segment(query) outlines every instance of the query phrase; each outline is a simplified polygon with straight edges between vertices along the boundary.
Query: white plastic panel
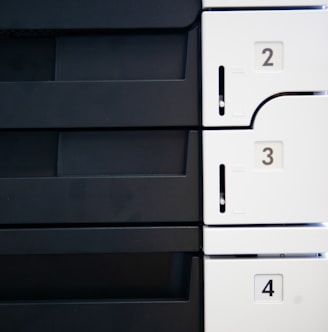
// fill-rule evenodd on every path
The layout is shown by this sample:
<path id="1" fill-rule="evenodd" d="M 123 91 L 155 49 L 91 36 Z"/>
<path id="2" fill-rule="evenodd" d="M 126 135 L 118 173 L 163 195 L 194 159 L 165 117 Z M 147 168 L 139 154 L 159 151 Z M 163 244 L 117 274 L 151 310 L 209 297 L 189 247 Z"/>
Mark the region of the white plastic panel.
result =
<path id="1" fill-rule="evenodd" d="M 324 91 L 328 90 L 328 45 L 327 41 L 328 21 L 328 10 L 287 10 L 237 11 L 211 11 L 202 13 L 203 107 L 203 126 L 245 126 L 249 125 L 254 112 L 261 103 L 269 97 L 282 92 Z"/>
<path id="2" fill-rule="evenodd" d="M 219 8 L 230 7 L 270 7 L 274 6 L 278 7 L 295 6 L 319 6 L 328 3 L 328 1 L 324 0 L 246 0 L 203 0 L 203 8 L 214 8 L 221 7 Z"/>
<path id="3" fill-rule="evenodd" d="M 228 255 L 251 254 L 288 254 L 304 254 L 328 252 L 328 227 L 324 224 L 314 224 L 316 225 L 295 226 L 239 227 L 204 227 L 204 239 L 203 243 L 204 249 L 204 253 L 208 255 Z"/>
<path id="4" fill-rule="evenodd" d="M 213 259 L 205 257 L 205 332 L 239 332 L 243 331 L 260 332 L 328 332 L 328 289 L 327 285 L 328 275 L 328 262 L 326 258 L 262 259 Z"/>
<path id="5" fill-rule="evenodd" d="M 237 224 L 316 223 L 328 222 L 328 214 L 328 95 L 318 96 L 287 96 L 276 98 L 265 104 L 256 116 L 253 129 L 235 130 L 209 130 L 203 132 L 204 206 L 204 223 L 208 225 Z M 221 175 L 223 166 L 225 172 Z"/>

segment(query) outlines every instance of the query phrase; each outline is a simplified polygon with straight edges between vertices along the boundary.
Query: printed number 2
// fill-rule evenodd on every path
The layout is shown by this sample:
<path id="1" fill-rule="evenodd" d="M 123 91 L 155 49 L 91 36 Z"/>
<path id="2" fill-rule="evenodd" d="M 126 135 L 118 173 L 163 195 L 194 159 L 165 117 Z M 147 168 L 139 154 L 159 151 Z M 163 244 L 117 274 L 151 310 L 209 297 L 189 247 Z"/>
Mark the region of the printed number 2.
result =
<path id="1" fill-rule="evenodd" d="M 274 152 L 272 148 L 270 147 L 265 147 L 262 151 L 265 153 L 267 153 L 266 158 L 267 158 L 266 160 L 262 160 L 262 163 L 267 166 L 270 165 L 272 165 L 274 161 L 273 154 Z"/>
<path id="2" fill-rule="evenodd" d="M 268 54 L 268 55 L 265 61 L 262 66 L 274 66 L 274 63 L 269 61 L 271 60 L 273 55 L 273 52 L 272 48 L 264 48 L 262 52 L 262 54 Z"/>
<path id="3" fill-rule="evenodd" d="M 262 291 L 263 294 L 269 294 L 270 297 L 272 297 L 274 293 L 273 286 L 273 281 L 274 280 L 270 279 Z"/>
<path id="4" fill-rule="evenodd" d="M 255 42 L 254 47 L 253 55 L 254 59 L 254 68 L 256 72 L 261 71 L 270 72 L 268 71 L 277 72 L 281 72 L 284 68 L 284 47 L 283 42 L 278 41 L 264 42 L 258 41 L 260 42 Z"/>

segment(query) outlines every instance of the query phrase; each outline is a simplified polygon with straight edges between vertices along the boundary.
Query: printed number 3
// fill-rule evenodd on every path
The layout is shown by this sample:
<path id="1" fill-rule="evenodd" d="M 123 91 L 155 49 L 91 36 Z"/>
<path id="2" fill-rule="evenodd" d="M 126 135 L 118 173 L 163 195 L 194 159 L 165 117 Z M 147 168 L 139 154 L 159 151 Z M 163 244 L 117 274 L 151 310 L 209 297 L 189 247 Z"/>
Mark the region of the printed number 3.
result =
<path id="1" fill-rule="evenodd" d="M 269 61 L 271 60 L 273 55 L 273 52 L 272 48 L 264 48 L 262 52 L 262 54 L 268 54 L 268 55 L 265 61 L 262 66 L 274 66 L 274 63 Z"/>
<path id="2" fill-rule="evenodd" d="M 267 166 L 273 164 L 274 160 L 273 155 L 274 152 L 272 148 L 270 147 L 265 147 L 262 151 L 265 153 L 267 153 L 266 156 L 267 159 L 263 160 L 262 161 L 263 164 Z"/>

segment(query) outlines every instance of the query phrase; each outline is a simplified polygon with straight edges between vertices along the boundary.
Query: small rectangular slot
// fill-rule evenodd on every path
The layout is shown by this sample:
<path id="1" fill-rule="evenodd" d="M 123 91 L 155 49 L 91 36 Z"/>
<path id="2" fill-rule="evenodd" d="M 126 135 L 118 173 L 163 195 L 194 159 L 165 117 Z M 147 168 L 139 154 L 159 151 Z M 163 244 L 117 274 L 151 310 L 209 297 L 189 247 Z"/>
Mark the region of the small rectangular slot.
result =
<path id="1" fill-rule="evenodd" d="M 220 208 L 220 213 L 225 213 L 226 207 L 225 187 L 225 166 L 224 164 L 220 164 L 219 176 L 220 188 L 220 198 L 219 202 Z"/>
<path id="2" fill-rule="evenodd" d="M 224 66 L 219 66 L 218 75 L 219 94 L 219 114 L 220 116 L 224 116 L 225 112 L 225 102 L 224 83 Z"/>

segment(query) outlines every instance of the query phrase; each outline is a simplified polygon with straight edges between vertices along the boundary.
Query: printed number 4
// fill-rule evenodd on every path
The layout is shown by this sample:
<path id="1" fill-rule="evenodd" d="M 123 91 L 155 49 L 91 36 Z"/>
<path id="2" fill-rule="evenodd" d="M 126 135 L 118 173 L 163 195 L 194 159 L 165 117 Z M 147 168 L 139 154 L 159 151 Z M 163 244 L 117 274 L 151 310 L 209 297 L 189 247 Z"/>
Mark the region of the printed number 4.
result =
<path id="1" fill-rule="evenodd" d="M 270 279 L 262 291 L 263 294 L 269 294 L 270 297 L 272 297 L 274 293 L 273 286 L 273 281 L 274 280 Z"/>
<path id="2" fill-rule="evenodd" d="M 277 303 L 283 301 L 283 275 L 279 274 L 259 274 L 255 275 L 254 290 L 254 298 L 255 302 L 260 303 Z"/>

